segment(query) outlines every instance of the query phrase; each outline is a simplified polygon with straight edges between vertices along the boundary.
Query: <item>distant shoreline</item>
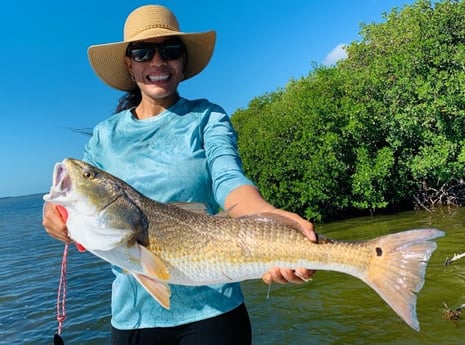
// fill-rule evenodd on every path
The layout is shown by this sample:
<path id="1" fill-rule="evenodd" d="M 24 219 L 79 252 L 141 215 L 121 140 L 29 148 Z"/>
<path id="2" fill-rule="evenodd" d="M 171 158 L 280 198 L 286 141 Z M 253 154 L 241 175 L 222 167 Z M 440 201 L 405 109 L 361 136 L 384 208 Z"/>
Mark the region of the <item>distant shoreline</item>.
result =
<path id="1" fill-rule="evenodd" d="M 33 196 L 38 195 L 43 195 L 47 193 L 48 192 L 38 192 L 40 193 L 35 193 L 23 195 L 7 196 L 0 196 L 0 200 L 2 199 L 6 199 L 17 198 Z"/>

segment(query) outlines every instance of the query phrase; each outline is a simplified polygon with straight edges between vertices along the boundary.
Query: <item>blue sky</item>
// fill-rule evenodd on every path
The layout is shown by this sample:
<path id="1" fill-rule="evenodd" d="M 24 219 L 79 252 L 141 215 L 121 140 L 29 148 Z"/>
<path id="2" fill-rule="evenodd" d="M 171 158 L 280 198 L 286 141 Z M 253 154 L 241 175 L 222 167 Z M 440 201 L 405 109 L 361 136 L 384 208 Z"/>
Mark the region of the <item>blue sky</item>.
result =
<path id="1" fill-rule="evenodd" d="M 124 22 L 130 11 L 148 2 L 123 0 L 101 1 L 26 0 L 5 2 L 0 13 L 0 26 L 3 42 L 0 57 L 2 88 L 0 99 L 2 114 L 0 118 L 0 197 L 48 192 L 54 164 L 66 157 L 80 158 L 87 137 L 72 130 L 90 128 L 112 114 L 121 93 L 106 86 L 94 75 L 88 63 L 86 52 L 88 45 L 121 41 Z M 206 70 L 194 78 L 181 84 L 179 91 L 186 99 L 205 98 L 224 107 L 229 114 L 246 106 L 253 98 L 286 86 L 289 80 L 308 75 L 313 63 L 329 63 L 337 57 L 340 45 L 359 40 L 360 23 L 382 22 L 382 14 L 415 2 L 406 0 L 298 0 L 292 1 L 246 0 L 223 1 L 219 0 L 173 0 L 156 2 L 170 8 L 177 15 L 182 32 L 217 30 L 217 42 L 214 55 Z"/>

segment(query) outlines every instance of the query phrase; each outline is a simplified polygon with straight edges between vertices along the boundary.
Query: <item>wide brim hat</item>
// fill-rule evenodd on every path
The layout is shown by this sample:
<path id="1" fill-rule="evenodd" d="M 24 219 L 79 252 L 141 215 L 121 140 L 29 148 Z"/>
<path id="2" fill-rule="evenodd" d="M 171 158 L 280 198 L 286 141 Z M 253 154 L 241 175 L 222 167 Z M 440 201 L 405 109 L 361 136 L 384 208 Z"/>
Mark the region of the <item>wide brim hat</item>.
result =
<path id="1" fill-rule="evenodd" d="M 184 70 L 184 76 L 183 80 L 189 79 L 199 73 L 206 67 L 210 60 L 214 49 L 216 37 L 216 33 L 212 31 L 188 33 L 180 31 L 179 25 L 177 19 L 171 11 L 165 7 L 157 5 L 146 5 L 136 9 L 130 13 L 126 20 L 124 27 L 123 41 L 111 43 L 90 46 L 88 49 L 88 58 L 93 69 L 102 81 L 114 88 L 124 91 L 128 91 L 136 87 L 136 83 L 132 80 L 126 66 L 124 58 L 128 44 L 137 41 L 160 37 L 177 36 L 181 39 L 186 48 L 187 56 L 187 64 Z"/>

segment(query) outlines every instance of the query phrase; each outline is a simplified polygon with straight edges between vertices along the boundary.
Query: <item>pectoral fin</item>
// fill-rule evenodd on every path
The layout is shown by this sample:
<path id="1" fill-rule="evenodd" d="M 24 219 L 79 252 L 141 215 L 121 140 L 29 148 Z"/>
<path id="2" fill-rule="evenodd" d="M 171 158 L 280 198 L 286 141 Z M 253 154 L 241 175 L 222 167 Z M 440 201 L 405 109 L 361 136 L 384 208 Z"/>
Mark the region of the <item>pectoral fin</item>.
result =
<path id="1" fill-rule="evenodd" d="M 138 247 L 140 252 L 140 262 L 143 269 L 146 274 L 151 277 L 155 277 L 160 280 L 166 281 L 169 280 L 170 276 L 169 272 L 164 261 L 149 250 L 145 247 L 139 244 L 138 243 Z"/>
<path id="2" fill-rule="evenodd" d="M 141 274 L 133 274 L 136 279 L 146 290 L 158 303 L 166 309 L 170 309 L 170 297 L 171 293 L 169 285 L 165 282 L 154 279 Z"/>

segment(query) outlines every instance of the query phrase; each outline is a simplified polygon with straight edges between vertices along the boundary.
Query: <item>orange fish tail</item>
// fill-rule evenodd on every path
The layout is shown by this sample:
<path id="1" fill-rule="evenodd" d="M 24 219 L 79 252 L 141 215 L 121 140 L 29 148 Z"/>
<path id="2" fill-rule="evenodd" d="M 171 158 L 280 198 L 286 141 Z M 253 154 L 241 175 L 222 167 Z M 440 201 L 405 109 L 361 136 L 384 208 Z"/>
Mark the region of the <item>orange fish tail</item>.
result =
<path id="1" fill-rule="evenodd" d="M 436 243 L 431 240 L 444 235 L 444 232 L 434 229 L 417 229 L 384 236 L 369 241 L 373 246 L 373 254 L 367 269 L 364 274 L 360 278 L 377 292 L 385 301 L 409 326 L 418 331 L 420 328 L 416 313 L 416 294 L 420 291 L 424 284 L 424 280 L 427 264 L 433 252 L 437 247 Z"/>

